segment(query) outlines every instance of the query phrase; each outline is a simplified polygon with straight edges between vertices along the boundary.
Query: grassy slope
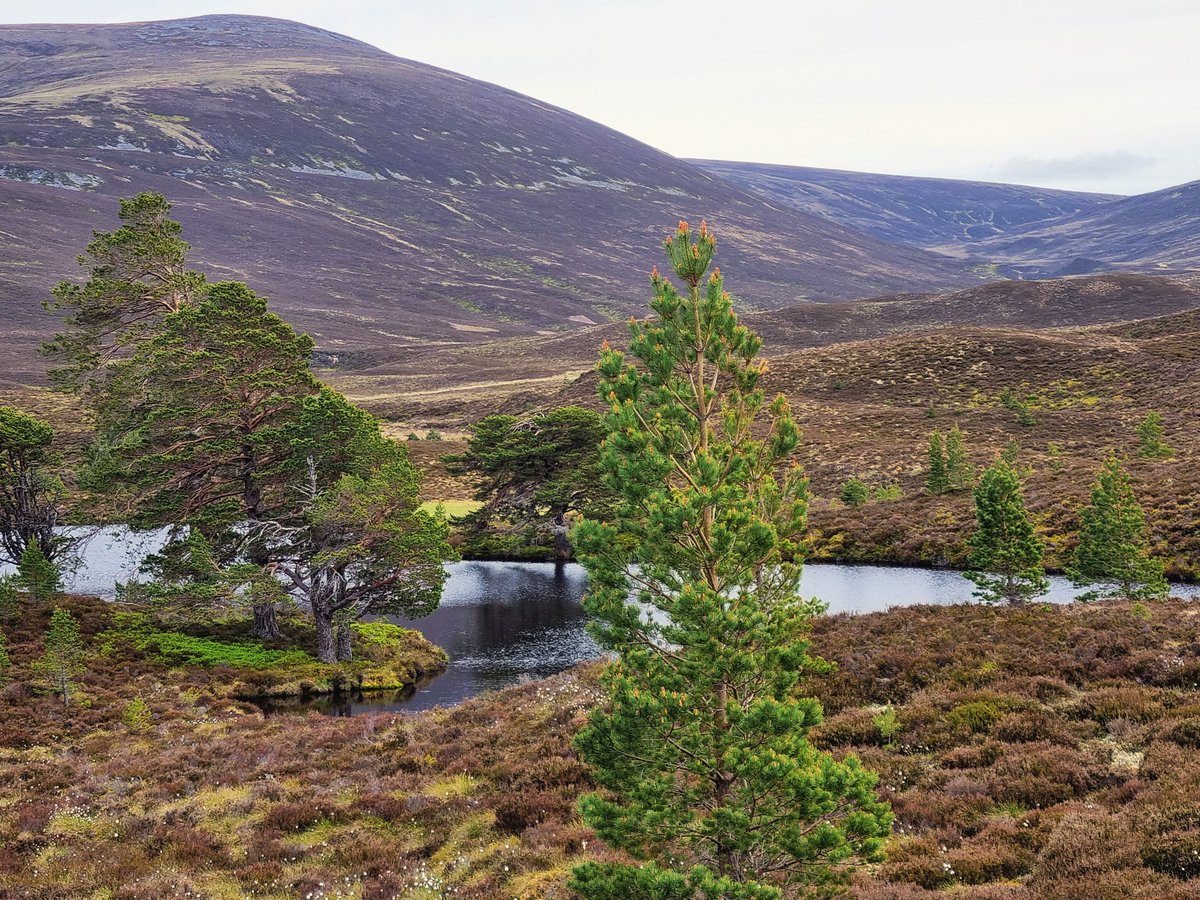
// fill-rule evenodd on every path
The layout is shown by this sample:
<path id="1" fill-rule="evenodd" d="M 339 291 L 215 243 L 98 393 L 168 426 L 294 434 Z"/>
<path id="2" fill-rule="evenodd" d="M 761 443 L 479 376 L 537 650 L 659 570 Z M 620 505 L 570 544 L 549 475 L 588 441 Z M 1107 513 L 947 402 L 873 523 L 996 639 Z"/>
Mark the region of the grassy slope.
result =
<path id="1" fill-rule="evenodd" d="M 93 660 L 84 684 L 92 703 L 65 711 L 50 698 L 31 696 L 22 683 L 40 620 L 11 629 L 17 681 L 0 693 L 0 754 L 7 776 L 0 783 L 0 892 L 6 896 L 227 897 L 567 897 L 562 882 L 572 861 L 603 851 L 572 812 L 588 778 L 568 742 L 596 697 L 594 666 L 413 717 L 380 714 L 347 719 L 259 715 L 253 708 L 212 695 L 199 672 L 172 674 L 148 662 L 113 658 Z M 838 753 L 854 750 L 881 774 L 881 790 L 894 804 L 899 821 L 887 864 L 856 875 L 857 898 L 919 898 L 944 888 L 975 898 L 1194 897 L 1181 876 L 1200 874 L 1200 753 L 1200 616 L 1189 606 L 1174 601 L 1147 609 L 1121 604 L 999 611 L 976 607 L 920 608 L 818 621 L 814 646 L 841 670 L 810 685 L 829 713 L 814 739 Z M 143 696 L 153 713 L 151 731 L 136 734 L 120 721 L 125 702 Z M 886 703 L 897 711 L 897 731 L 889 742 L 877 723 Z M 100 631 L 102 607 L 81 605 L 87 635 Z"/>

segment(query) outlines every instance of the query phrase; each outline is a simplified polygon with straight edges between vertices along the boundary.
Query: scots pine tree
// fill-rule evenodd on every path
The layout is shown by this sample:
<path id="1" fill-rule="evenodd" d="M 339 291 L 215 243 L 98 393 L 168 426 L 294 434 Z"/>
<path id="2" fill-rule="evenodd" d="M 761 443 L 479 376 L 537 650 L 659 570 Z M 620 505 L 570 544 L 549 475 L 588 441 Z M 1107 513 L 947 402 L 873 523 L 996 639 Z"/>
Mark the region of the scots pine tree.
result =
<path id="1" fill-rule="evenodd" d="M 181 237 L 181 226 L 169 217 L 171 206 L 160 193 L 144 192 L 119 202 L 120 227 L 113 232 L 96 232 L 78 262 L 88 275 L 83 283 L 64 281 L 56 286 L 46 308 L 63 316 L 63 330 L 42 347 L 51 363 L 50 378 L 61 389 L 80 394 L 84 399 L 99 403 L 110 365 L 133 354 L 139 345 L 154 334 L 164 318 L 193 300 L 204 286 L 204 277 L 186 268 L 188 245 Z"/>
<path id="2" fill-rule="evenodd" d="M 34 663 L 34 670 L 43 678 L 43 683 L 54 693 L 62 698 L 64 705 L 69 704 L 71 696 L 76 689 L 75 679 L 84 672 L 84 647 L 78 623 L 68 609 L 54 608 L 44 640 L 44 652 L 41 658 Z"/>
<path id="3" fill-rule="evenodd" d="M 963 433 L 956 423 L 947 434 L 945 445 L 945 467 L 948 489 L 952 491 L 962 491 L 969 490 L 973 485 L 975 477 L 974 468 L 970 463 L 967 455 Z"/>
<path id="4" fill-rule="evenodd" d="M 970 542 L 971 550 L 967 575 L 976 585 L 975 596 L 986 602 L 1005 602 L 1016 605 L 1044 594 L 1049 588 L 1043 565 L 1044 545 L 1034 528 L 1024 504 L 1019 474 L 1006 458 L 1002 457 L 985 470 L 974 491 L 977 528 Z"/>
<path id="5" fill-rule="evenodd" d="M 941 432 L 936 430 L 930 436 L 928 454 L 929 463 L 926 480 L 927 491 L 931 494 L 936 495 L 944 493 L 949 489 L 949 482 L 947 468 L 947 461 Z"/>
<path id="6" fill-rule="evenodd" d="M 1137 426 L 1137 430 L 1139 437 L 1139 456 L 1147 458 L 1171 458 L 1174 454 L 1174 450 L 1163 441 L 1162 415 L 1155 411 L 1150 411 Z"/>
<path id="7" fill-rule="evenodd" d="M 463 454 L 443 457 L 452 472 L 475 477 L 479 484 L 474 496 L 483 505 L 459 523 L 465 526 L 466 541 L 485 542 L 496 529 L 507 529 L 521 535 L 527 545 L 536 542 L 538 529 L 547 530 L 555 523 L 556 556 L 567 557 L 571 551 L 560 524 L 572 513 L 598 508 L 605 500 L 599 469 L 599 444 L 604 430 L 598 413 L 578 406 L 567 406 L 523 418 L 511 415 L 490 415 L 477 422 Z"/>
<path id="8" fill-rule="evenodd" d="M 284 516 L 296 500 L 291 432 L 304 399 L 319 392 L 308 366 L 313 342 L 267 309 L 266 301 L 241 283 L 223 282 L 210 286 L 198 300 L 167 316 L 159 330 L 114 376 L 114 392 L 132 397 L 127 417 L 110 416 L 89 470 L 88 486 L 107 495 L 125 519 L 141 527 L 185 525 L 202 532 L 223 565 L 238 557 L 264 568 L 271 564 L 270 551 L 254 526 Z M 255 607 L 255 634 L 264 637 L 278 636 L 274 607 L 262 603 Z"/>
<path id="9" fill-rule="evenodd" d="M 1082 510 L 1078 545 L 1067 571 L 1068 576 L 1079 586 L 1098 586 L 1094 594 L 1142 599 L 1166 596 L 1169 590 L 1161 561 L 1151 556 L 1145 518 L 1128 478 L 1115 455 L 1105 461 L 1093 486 L 1089 505 Z"/>
<path id="10" fill-rule="evenodd" d="M 609 406 L 600 464 L 615 501 L 612 515 L 579 523 L 572 538 L 590 579 L 585 603 L 596 639 L 618 654 L 601 680 L 611 702 L 596 709 L 576 741 L 601 790 L 580 802 L 584 819 L 607 843 L 628 853 L 639 863 L 591 862 L 576 868 L 571 886 L 587 898 L 772 898 L 840 882 L 851 863 L 877 859 L 892 816 L 874 793 L 875 778 L 852 756 L 839 761 L 808 743 L 807 730 L 821 721 L 820 704 L 801 693 L 804 674 L 829 668 L 809 654 L 809 624 L 819 605 L 798 596 L 807 509 L 807 482 L 793 458 L 800 438 L 784 398 L 767 403 L 758 382 L 767 365 L 758 356 L 761 340 L 738 322 L 718 269 L 708 273 L 716 242 L 704 224 L 695 233 L 683 222 L 664 246 L 684 293 L 656 271 L 651 276 L 654 319 L 632 322 L 630 350 L 639 366 L 626 365 L 623 354 L 605 347 L 599 365 L 601 396 Z"/>
<path id="11" fill-rule="evenodd" d="M 454 554 L 448 543 L 449 527 L 443 517 L 422 508 L 419 473 L 409 460 L 406 447 L 383 436 L 378 421 L 334 391 L 327 389 L 303 401 L 298 420 L 288 439 L 294 451 L 291 465 L 303 468 L 305 480 L 299 492 L 303 497 L 291 519 L 275 522 L 277 570 L 308 603 L 317 628 L 317 656 L 323 663 L 351 660 L 350 625 L 366 615 L 402 615 L 410 618 L 425 615 L 437 607 L 446 575 L 442 562 Z"/>
<path id="12" fill-rule="evenodd" d="M 16 564 L 31 543 L 36 543 L 47 560 L 55 561 L 65 555 L 74 543 L 57 529 L 63 512 L 65 487 L 52 471 L 59 458 L 53 448 L 55 435 L 51 425 L 14 407 L 0 406 L 0 562 Z"/>
<path id="13" fill-rule="evenodd" d="M 28 544 L 18 562 L 16 577 L 16 584 L 30 595 L 36 602 L 48 600 L 61 591 L 61 578 L 58 569 L 53 562 L 48 559 L 42 551 L 39 543 L 35 541 Z"/>
<path id="14" fill-rule="evenodd" d="M 866 484 L 855 476 L 844 482 L 839 491 L 839 499 L 848 506 L 857 507 L 864 505 L 870 498 L 870 491 Z"/>
<path id="15" fill-rule="evenodd" d="M 0 631 L 0 686 L 7 684 L 9 679 L 9 675 L 11 670 L 11 658 L 8 652 L 7 645 L 7 640 L 3 632 L 4 631 Z"/>

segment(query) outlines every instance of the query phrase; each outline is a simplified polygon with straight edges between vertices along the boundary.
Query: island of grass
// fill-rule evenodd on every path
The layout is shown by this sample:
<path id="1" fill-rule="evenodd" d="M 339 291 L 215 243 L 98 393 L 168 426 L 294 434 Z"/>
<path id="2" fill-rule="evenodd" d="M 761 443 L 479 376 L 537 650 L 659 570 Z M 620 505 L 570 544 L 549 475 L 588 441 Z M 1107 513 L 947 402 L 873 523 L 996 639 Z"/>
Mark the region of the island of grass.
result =
<path id="1" fill-rule="evenodd" d="M 67 606 L 95 630 L 100 654 L 136 660 L 163 667 L 169 675 L 202 684 L 216 696 L 245 700 L 302 697 L 383 690 L 400 691 L 445 668 L 448 661 L 446 652 L 426 640 L 420 632 L 384 622 L 356 622 L 351 625 L 352 660 L 331 665 L 322 663 L 306 650 L 316 644 L 313 624 L 297 617 L 281 620 L 283 637 L 265 641 L 252 635 L 252 621 L 246 617 L 203 622 L 165 622 L 146 607 L 100 601 L 92 598 L 71 598 Z"/>

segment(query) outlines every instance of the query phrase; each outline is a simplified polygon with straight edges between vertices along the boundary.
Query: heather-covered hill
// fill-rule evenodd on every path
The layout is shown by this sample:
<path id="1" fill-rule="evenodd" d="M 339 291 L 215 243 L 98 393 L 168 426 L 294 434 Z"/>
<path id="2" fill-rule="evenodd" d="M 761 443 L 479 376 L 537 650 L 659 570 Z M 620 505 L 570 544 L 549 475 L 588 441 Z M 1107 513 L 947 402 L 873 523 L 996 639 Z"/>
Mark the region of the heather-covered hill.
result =
<path id="1" fill-rule="evenodd" d="M 1007 327 L 1032 330 L 1134 322 L 1200 309 L 1200 285 L 1157 275 L 1106 275 L 1039 281 L 1000 281 L 946 294 L 896 295 L 846 303 L 802 304 L 775 311 L 747 314 L 744 321 L 764 338 L 764 353 L 774 359 L 802 349 L 956 326 Z M 624 324 L 614 324 L 561 335 L 491 341 L 481 348 L 445 348 L 401 352 L 388 359 L 350 359 L 327 375 L 359 400 L 381 412 L 408 421 L 456 429 L 501 405 L 510 410 L 544 403 L 568 379 L 589 371 L 595 364 L 602 340 L 619 347 L 628 333 Z"/>
<path id="2" fill-rule="evenodd" d="M 1029 277 L 1109 271 L 1142 271 L 1193 272 L 1200 267 L 1200 180 L 1158 191 L 1116 200 L 1088 210 L 1020 228 L 968 247 L 941 246 L 943 252 L 964 254 L 975 260 L 1002 264 Z"/>
<path id="3" fill-rule="evenodd" d="M 892 242 L 921 247 L 968 244 L 1061 216 L 1095 210 L 1118 196 L 1007 184 L 938 178 L 887 175 L 805 167 L 694 159 L 696 165 L 736 185 L 776 201 Z"/>
<path id="4" fill-rule="evenodd" d="M 722 258 L 741 273 L 740 288 L 763 309 L 810 299 L 845 299 L 900 290 L 929 290 L 974 281 L 965 264 L 871 238 L 748 193 L 611 129 L 512 91 L 391 55 L 355 40 L 292 22 L 245 16 L 209 16 L 184 20 L 116 25 L 0 26 L 0 202 L 6 210 L 0 253 L 0 305 L 7 324 L 4 368 L 20 379 L 38 370 L 30 350 L 52 327 L 37 305 L 57 279 L 68 275 L 92 228 L 111 228 L 118 197 L 153 188 L 174 199 L 198 265 L 215 278 L 246 279 L 327 353 L 475 341 L 486 337 L 569 329 L 620 318 L 637 306 L 661 233 L 680 217 L 708 217 L 723 233 Z"/>

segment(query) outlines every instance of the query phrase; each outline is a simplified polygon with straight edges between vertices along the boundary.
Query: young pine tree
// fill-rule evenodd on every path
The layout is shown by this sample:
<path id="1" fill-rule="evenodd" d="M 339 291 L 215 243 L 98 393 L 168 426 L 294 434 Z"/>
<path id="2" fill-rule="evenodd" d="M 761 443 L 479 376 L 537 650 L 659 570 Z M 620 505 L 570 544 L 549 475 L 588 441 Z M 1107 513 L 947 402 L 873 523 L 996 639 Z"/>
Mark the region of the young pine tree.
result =
<path id="1" fill-rule="evenodd" d="M 35 671 L 41 675 L 46 685 L 63 700 L 64 705 L 69 704 L 71 695 L 76 691 L 75 679 L 84 671 L 84 647 L 78 623 L 68 609 L 56 608 L 52 614 L 44 640 L 44 654 L 34 665 Z"/>
<path id="2" fill-rule="evenodd" d="M 947 468 L 947 460 L 941 432 L 935 430 L 930 438 L 928 454 L 929 462 L 926 481 L 927 490 L 934 495 L 945 493 L 949 488 L 949 482 Z"/>
<path id="3" fill-rule="evenodd" d="M 1137 426 L 1137 430 L 1139 437 L 1139 456 L 1146 458 L 1171 458 L 1174 454 L 1174 450 L 1163 441 L 1163 434 L 1162 417 L 1157 411 L 1150 411 Z"/>
<path id="4" fill-rule="evenodd" d="M 1151 556 L 1145 518 L 1127 476 L 1116 457 L 1109 457 L 1102 466 L 1092 490 L 1090 504 L 1082 510 L 1078 545 L 1067 571 L 1068 576 L 1079 586 L 1098 585 L 1102 595 L 1142 599 L 1165 596 L 1169 591 L 1162 562 Z"/>
<path id="5" fill-rule="evenodd" d="M 11 666 L 11 659 L 7 649 L 7 640 L 2 630 L 0 632 L 0 686 L 8 683 Z"/>
<path id="6" fill-rule="evenodd" d="M 971 489 L 974 483 L 975 471 L 968 458 L 963 433 L 956 423 L 947 434 L 945 445 L 945 468 L 948 490 L 955 491 L 963 491 Z"/>
<path id="7" fill-rule="evenodd" d="M 852 476 L 840 487 L 839 497 L 847 506 L 858 507 L 867 503 L 870 498 L 870 491 L 866 484 L 856 476 Z"/>
<path id="8" fill-rule="evenodd" d="M 1004 456 L 983 472 L 974 492 L 977 529 L 971 539 L 968 577 L 978 586 L 974 594 L 985 602 L 1005 602 L 1015 605 L 1044 594 L 1050 586 L 1043 569 L 1044 545 L 1034 528 L 1024 505 L 1019 474 Z"/>
<path id="9" fill-rule="evenodd" d="M 28 544 L 18 563 L 16 578 L 17 585 L 29 594 L 34 601 L 44 601 L 50 599 L 61 591 L 61 579 L 57 567 L 42 552 L 40 544 L 35 541 Z"/>
<path id="10" fill-rule="evenodd" d="M 801 678 L 828 666 L 810 656 L 807 635 L 817 605 L 798 596 L 807 508 L 807 481 L 792 460 L 800 437 L 782 397 L 768 406 L 758 383 L 766 364 L 758 358 L 760 339 L 738 323 L 718 269 L 706 278 L 716 243 L 704 224 L 697 234 L 682 222 L 665 247 L 684 294 L 656 271 L 651 276 L 655 319 L 631 323 L 631 351 L 641 366 L 625 366 L 622 353 L 605 348 L 599 366 L 602 398 L 610 405 L 600 462 L 615 500 L 612 516 L 578 524 L 572 538 L 590 577 L 586 604 L 597 640 L 620 656 L 606 668 L 602 683 L 612 702 L 595 710 L 576 742 L 602 790 L 580 802 L 584 819 L 608 844 L 629 853 L 639 865 L 595 861 L 576 868 L 571 886 L 586 898 L 772 898 L 812 886 L 836 884 L 854 862 L 877 859 L 892 816 L 873 791 L 875 779 L 853 756 L 840 761 L 810 745 L 806 732 L 822 719 L 818 701 L 800 697 Z"/>

